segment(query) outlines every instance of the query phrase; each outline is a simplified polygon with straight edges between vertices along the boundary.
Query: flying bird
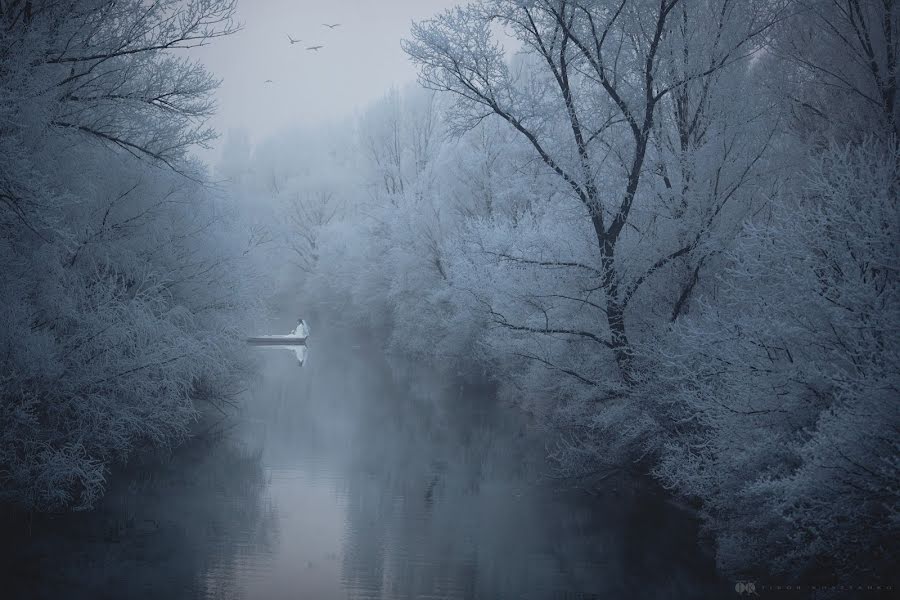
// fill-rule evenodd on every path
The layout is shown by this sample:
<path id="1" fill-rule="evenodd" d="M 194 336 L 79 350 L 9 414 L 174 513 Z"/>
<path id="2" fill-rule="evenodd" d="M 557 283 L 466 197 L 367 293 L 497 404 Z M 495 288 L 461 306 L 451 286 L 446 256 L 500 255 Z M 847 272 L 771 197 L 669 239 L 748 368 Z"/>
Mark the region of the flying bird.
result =
<path id="1" fill-rule="evenodd" d="M 340 26 L 342 24 L 338 23 L 332 24 L 323 23 L 322 25 L 329 28 L 329 29 L 333 29 Z"/>
<path id="2" fill-rule="evenodd" d="M 315 45 L 317 46 L 310 46 L 305 49 L 307 50 L 316 51 L 316 52 L 320 49 L 324 47 L 325 46 L 319 45 Z"/>
<path id="3" fill-rule="evenodd" d="M 289 40 L 291 45 L 293 45 L 302 41 L 301 39 L 296 39 L 292 38 L 288 33 L 287 36 Z"/>

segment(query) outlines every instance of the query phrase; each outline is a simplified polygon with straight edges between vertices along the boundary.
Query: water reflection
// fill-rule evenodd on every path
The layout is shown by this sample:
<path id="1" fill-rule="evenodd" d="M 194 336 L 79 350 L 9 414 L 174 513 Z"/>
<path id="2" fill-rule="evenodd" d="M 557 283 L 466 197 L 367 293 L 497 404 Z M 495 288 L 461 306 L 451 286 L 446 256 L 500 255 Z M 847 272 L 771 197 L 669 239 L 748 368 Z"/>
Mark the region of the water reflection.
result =
<path id="1" fill-rule="evenodd" d="M 420 364 L 390 370 L 377 355 L 345 347 L 318 347 L 315 366 L 300 374 L 274 360 L 248 406 L 248 419 L 257 424 L 253 438 L 271 472 L 270 493 L 273 504 L 292 514 L 278 523 L 283 541 L 280 564 L 293 566 L 274 573 L 263 598 L 292 598 L 300 588 L 311 598 L 463 598 L 708 597 L 721 589 L 715 580 L 711 561 L 697 550 L 693 525 L 659 500 L 617 496 L 601 499 L 565 490 L 546 478 L 544 442 L 523 416 L 490 400 L 488 391 L 428 377 Z"/>
<path id="2" fill-rule="evenodd" d="M 544 440 L 517 411 L 495 405 L 488 390 L 428 375 L 421 365 L 388 366 L 379 355 L 348 344 L 326 344 L 316 345 L 316 360 L 300 371 L 290 353 L 266 353 L 263 373 L 248 394 L 230 443 L 195 452 L 195 461 L 170 465 L 139 483 L 112 492 L 102 512 L 87 519 L 42 524 L 18 562 L 17 589 L 23 597 L 320 599 L 339 598 L 621 598 L 716 597 L 725 588 L 715 581 L 711 561 L 697 549 L 693 524 L 659 500 L 620 495 L 599 498 L 564 489 L 546 478 Z"/>
<path id="3" fill-rule="evenodd" d="M 3 521 L 0 559 L 4 598 L 54 599 L 145 598 L 225 598 L 220 589 L 238 590 L 244 571 L 250 567 L 249 557 L 265 557 L 279 543 L 274 514 L 264 498 L 266 479 L 258 454 L 250 453 L 228 439 L 206 439 L 195 441 L 169 459 L 130 469 L 130 474 L 116 477 L 105 500 L 93 513 L 36 517 L 29 527 L 11 519 Z"/>
<path id="4" fill-rule="evenodd" d="M 308 356 L 308 346 L 304 345 L 280 345 L 273 344 L 269 345 L 261 345 L 256 347 L 257 350 L 268 351 L 277 351 L 281 353 L 290 352 L 295 358 L 298 364 L 301 368 L 306 363 Z"/>

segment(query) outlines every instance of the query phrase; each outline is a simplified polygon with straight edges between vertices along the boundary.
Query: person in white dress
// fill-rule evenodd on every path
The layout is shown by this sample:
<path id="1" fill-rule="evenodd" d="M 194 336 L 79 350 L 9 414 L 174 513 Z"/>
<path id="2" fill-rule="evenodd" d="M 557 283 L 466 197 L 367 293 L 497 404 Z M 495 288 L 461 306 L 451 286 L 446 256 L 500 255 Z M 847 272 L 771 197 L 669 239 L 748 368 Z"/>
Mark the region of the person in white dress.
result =
<path id="1" fill-rule="evenodd" d="M 298 324 L 291 334 L 293 336 L 306 338 L 309 334 L 309 330 L 305 320 L 301 318 L 298 320 Z"/>

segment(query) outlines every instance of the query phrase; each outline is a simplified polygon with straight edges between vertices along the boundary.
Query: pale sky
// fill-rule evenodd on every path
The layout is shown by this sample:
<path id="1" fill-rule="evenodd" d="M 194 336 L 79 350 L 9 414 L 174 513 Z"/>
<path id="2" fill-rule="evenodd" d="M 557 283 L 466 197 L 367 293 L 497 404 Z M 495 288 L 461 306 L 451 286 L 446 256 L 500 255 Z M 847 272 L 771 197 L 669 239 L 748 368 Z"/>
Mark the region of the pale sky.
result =
<path id="1" fill-rule="evenodd" d="M 416 71 L 400 48 L 400 40 L 408 35 L 412 21 L 428 18 L 459 2 L 453 0 L 240 0 L 237 19 L 245 26 L 241 32 L 191 52 L 224 81 L 217 93 L 219 111 L 212 123 L 224 136 L 231 129 L 245 129 L 255 144 L 285 127 L 314 125 L 343 118 L 385 94 L 392 85 L 401 86 L 415 80 Z M 309 45 L 324 45 L 319 52 L 305 50 Z M 296 45 L 289 44 L 288 35 L 304 40 Z M 322 23 L 341 23 L 340 27 L 328 30 Z"/>

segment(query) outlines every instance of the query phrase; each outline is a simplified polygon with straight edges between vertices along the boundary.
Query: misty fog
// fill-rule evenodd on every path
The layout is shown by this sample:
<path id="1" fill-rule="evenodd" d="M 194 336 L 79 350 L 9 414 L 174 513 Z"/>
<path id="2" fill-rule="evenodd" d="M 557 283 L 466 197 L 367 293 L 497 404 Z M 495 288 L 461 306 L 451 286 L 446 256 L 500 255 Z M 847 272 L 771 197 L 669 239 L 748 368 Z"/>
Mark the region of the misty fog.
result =
<path id="1" fill-rule="evenodd" d="M 227 0 L 0 0 L 0 525 L 4 591 L 14 598 L 569 598 L 888 597 L 895 592 L 900 506 L 900 201 L 900 108 L 897 104 L 900 7 L 891 0 L 435 0 L 306 2 Z"/>

